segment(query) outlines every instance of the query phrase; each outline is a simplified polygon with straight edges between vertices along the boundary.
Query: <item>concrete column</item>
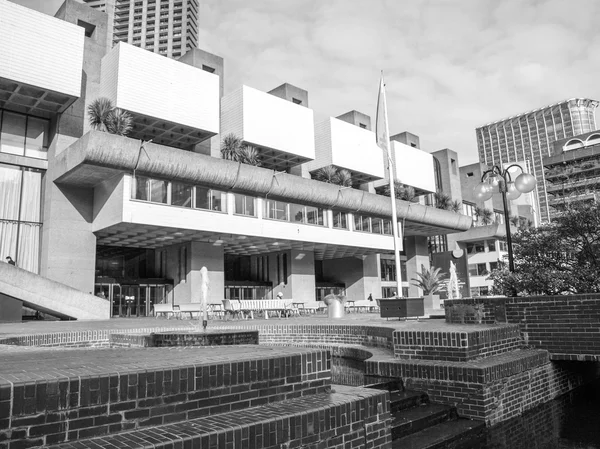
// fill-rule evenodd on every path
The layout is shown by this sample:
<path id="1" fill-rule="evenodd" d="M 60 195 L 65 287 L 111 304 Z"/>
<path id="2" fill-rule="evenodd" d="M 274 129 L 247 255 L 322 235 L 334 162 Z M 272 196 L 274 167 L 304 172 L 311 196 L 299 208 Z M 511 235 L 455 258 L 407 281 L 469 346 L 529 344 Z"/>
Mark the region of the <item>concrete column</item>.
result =
<path id="1" fill-rule="evenodd" d="M 417 272 L 421 272 L 421 266 L 423 265 L 428 270 L 430 266 L 427 242 L 427 237 L 419 236 L 413 236 L 409 237 L 405 237 L 404 242 L 405 246 L 404 246 L 407 259 L 406 266 L 407 270 L 407 279 L 403 279 L 404 282 L 409 282 L 409 296 L 418 296 L 422 295 L 422 291 L 412 284 L 411 280 L 417 277 Z"/>
<path id="2" fill-rule="evenodd" d="M 284 298 L 288 298 L 301 301 L 314 301 L 316 298 L 314 252 L 310 251 L 290 250 L 288 257 L 288 262 L 289 266 L 287 292 L 284 292 Z"/>
<path id="3" fill-rule="evenodd" d="M 380 263 L 378 254 L 365 256 L 363 262 L 363 296 L 357 299 L 367 299 L 370 293 L 374 298 L 381 298 L 381 286 Z"/>
<path id="4" fill-rule="evenodd" d="M 346 295 L 348 299 L 354 301 L 367 299 L 368 295 L 372 294 L 374 298 L 381 296 L 381 284 L 378 267 L 378 257 L 374 255 L 361 257 L 350 257 L 338 259 L 323 260 L 323 274 L 325 279 L 330 282 L 344 283 L 346 288 Z"/>
<path id="5" fill-rule="evenodd" d="M 201 268 L 205 266 L 208 271 L 209 288 L 208 293 L 208 301 L 221 301 L 224 297 L 224 254 L 222 246 L 216 246 L 212 243 L 196 242 L 192 241 L 180 245 L 176 245 L 166 248 L 167 254 L 167 278 L 174 280 L 173 298 L 174 304 L 188 303 L 192 302 L 197 303 L 201 302 L 201 289 L 202 281 L 200 273 Z"/>

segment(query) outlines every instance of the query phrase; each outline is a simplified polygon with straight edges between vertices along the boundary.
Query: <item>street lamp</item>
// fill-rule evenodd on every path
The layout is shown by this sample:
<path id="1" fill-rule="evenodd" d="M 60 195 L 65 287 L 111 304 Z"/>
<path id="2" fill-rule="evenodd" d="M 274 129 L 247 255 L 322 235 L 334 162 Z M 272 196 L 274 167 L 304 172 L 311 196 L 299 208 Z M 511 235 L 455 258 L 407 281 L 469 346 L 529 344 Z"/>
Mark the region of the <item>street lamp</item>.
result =
<path id="1" fill-rule="evenodd" d="M 508 201 L 518 199 L 522 193 L 530 193 L 535 187 L 537 182 L 534 176 L 524 172 L 523 168 L 517 164 L 513 164 L 504 169 L 496 165 L 483 173 L 480 183 L 474 189 L 474 195 L 477 200 L 488 201 L 497 190 L 502 194 L 503 202 L 509 263 L 509 271 L 514 272 L 514 265 L 509 217 Z M 512 176 L 508 170 L 515 166 L 521 170 L 521 174 L 513 181 Z"/>

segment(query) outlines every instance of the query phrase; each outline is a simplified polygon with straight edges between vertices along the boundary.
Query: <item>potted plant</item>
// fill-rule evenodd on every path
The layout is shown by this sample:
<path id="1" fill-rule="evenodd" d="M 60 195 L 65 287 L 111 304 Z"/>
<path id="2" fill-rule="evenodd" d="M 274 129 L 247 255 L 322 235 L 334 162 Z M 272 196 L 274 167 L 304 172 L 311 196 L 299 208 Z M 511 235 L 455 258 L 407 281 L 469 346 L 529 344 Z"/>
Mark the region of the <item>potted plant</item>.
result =
<path id="1" fill-rule="evenodd" d="M 440 308 L 440 297 L 437 293 L 444 288 L 444 284 L 445 274 L 441 272 L 440 268 L 431 267 L 429 270 L 422 266 L 422 272 L 417 274 L 418 277 L 412 279 L 413 285 L 418 287 L 423 290 L 423 294 L 425 301 L 425 308 L 433 308 L 437 309 Z"/>

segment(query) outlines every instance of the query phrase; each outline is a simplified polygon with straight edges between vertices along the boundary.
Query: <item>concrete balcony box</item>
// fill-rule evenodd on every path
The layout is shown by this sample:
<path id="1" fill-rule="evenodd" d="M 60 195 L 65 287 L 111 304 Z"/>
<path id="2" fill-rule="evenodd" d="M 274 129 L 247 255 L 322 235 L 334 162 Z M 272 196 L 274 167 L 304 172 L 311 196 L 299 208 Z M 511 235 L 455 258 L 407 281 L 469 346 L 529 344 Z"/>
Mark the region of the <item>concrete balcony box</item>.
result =
<path id="1" fill-rule="evenodd" d="M 335 118 L 331 118 L 315 126 L 316 161 L 307 164 L 309 172 L 313 172 L 325 166 L 333 165 L 338 168 L 350 171 L 354 182 L 358 184 L 379 180 L 385 177 L 384 157 L 382 151 L 378 146 L 373 132 Z"/>
<path id="2" fill-rule="evenodd" d="M 82 83 L 82 72 L 84 45 L 84 28 L 16 4 L 5 0 L 0 0 L 0 108 L 8 108 L 19 111 L 48 117 L 52 114 L 62 112 L 74 102 L 80 95 Z"/>
<path id="3" fill-rule="evenodd" d="M 313 111 L 306 107 L 298 105 L 275 96 L 246 86 L 242 87 L 224 96 L 222 100 L 222 127 L 221 138 L 233 134 L 260 150 L 263 166 L 267 168 L 279 171 L 313 160 L 315 156 L 314 125 Z"/>
<path id="4" fill-rule="evenodd" d="M 116 46 L 102 59 L 100 96 L 109 98 L 115 106 L 129 111 L 134 116 L 134 128 L 129 136 L 136 139 L 151 140 L 156 143 L 189 150 L 195 145 L 219 133 L 219 77 L 200 69 L 121 42 Z"/>
<path id="5" fill-rule="evenodd" d="M 397 298 L 379 299 L 377 300 L 380 306 L 380 316 L 385 318 L 394 317 L 402 318 L 415 317 L 419 317 L 424 315 L 424 297 L 405 297 L 403 298 Z"/>
<path id="6" fill-rule="evenodd" d="M 391 141 L 391 152 L 395 170 L 395 178 L 404 184 L 414 188 L 416 195 L 422 195 L 436 192 L 433 155 L 424 151 L 396 141 Z M 373 187 L 378 188 L 389 184 L 389 175 L 387 170 L 385 170 L 385 180 L 375 182 Z"/>

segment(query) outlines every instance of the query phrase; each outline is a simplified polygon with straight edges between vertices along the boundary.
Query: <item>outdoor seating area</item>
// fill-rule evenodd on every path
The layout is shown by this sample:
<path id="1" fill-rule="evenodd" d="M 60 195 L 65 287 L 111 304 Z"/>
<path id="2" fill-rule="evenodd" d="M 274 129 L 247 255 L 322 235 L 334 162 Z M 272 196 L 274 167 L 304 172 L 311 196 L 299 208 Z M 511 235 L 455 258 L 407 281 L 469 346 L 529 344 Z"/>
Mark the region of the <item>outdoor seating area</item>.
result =
<path id="1" fill-rule="evenodd" d="M 264 319 L 279 318 L 285 318 L 327 313 L 327 305 L 321 301 L 297 301 L 290 299 L 258 300 L 247 300 L 225 299 L 220 302 L 207 303 L 207 312 L 209 319 L 254 319 L 259 317 Z M 155 304 L 153 308 L 155 318 L 162 317 L 180 319 L 200 319 L 202 312 L 202 303 L 186 303 L 184 304 Z M 345 303 L 345 313 L 360 313 L 379 312 L 378 304 L 374 301 L 364 300 L 354 301 L 350 300 Z"/>

